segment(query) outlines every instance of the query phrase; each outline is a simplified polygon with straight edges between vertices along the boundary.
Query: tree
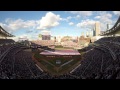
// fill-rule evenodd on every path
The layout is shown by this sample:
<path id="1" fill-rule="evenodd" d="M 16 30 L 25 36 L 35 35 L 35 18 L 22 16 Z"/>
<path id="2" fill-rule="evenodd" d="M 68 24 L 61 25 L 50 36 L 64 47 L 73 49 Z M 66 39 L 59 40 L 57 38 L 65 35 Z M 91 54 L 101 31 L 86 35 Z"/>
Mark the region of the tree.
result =
<path id="1" fill-rule="evenodd" d="M 70 41 L 72 38 L 69 36 L 64 36 L 61 41 Z"/>
<path id="2" fill-rule="evenodd" d="M 39 38 L 42 38 L 42 36 L 43 35 L 39 34 Z"/>

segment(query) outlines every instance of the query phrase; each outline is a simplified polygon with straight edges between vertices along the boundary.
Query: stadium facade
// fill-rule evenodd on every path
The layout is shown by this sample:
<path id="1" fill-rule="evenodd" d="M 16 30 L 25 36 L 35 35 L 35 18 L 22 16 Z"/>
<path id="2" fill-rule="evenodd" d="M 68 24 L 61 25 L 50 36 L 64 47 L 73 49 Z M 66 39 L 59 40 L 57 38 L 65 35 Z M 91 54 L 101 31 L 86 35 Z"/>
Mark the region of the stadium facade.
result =
<path id="1" fill-rule="evenodd" d="M 12 36 L 15 36 L 9 33 L 0 26 L 0 38 L 14 37 Z"/>

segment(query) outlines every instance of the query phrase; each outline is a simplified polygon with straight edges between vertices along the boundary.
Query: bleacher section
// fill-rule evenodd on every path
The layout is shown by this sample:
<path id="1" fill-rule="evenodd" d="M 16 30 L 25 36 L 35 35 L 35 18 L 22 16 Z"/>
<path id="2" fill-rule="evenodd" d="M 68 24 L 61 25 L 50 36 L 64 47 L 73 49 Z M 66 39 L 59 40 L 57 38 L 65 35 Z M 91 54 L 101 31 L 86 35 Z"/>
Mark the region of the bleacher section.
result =
<path id="1" fill-rule="evenodd" d="M 96 44 L 97 42 L 98 46 L 91 48 L 93 49 L 88 51 L 90 52 L 88 52 L 84 55 L 84 59 L 81 61 L 81 65 L 72 73 L 73 75 L 78 76 L 83 79 L 116 79 L 120 78 L 120 61 L 119 57 L 120 59 L 119 53 L 120 55 L 120 45 L 119 43 L 120 37 L 106 37 L 104 38 L 103 38 L 95 42 Z"/>
<path id="2" fill-rule="evenodd" d="M 68 73 L 58 76 L 53 76 L 43 70 L 40 70 L 36 65 L 36 64 L 32 58 L 32 52 L 27 52 L 26 48 L 27 49 L 28 47 L 23 44 L 15 43 L 15 41 L 11 39 L 0 39 L 0 79 L 120 79 L 120 36 L 116 36 L 118 37 L 105 37 L 98 40 L 93 43 L 93 45 L 91 45 L 80 50 L 78 51 L 81 52 L 86 52 L 82 55 L 82 59 L 81 62 L 72 72 Z M 51 50 L 47 45 L 54 45 L 54 41 L 37 41 L 33 42 L 30 48 L 32 49 L 41 48 L 42 50 L 46 50 L 50 49 Z M 2 35 L 4 31 L 2 28 Z M 8 36 L 10 35 L 11 37 L 11 34 L 8 34 Z M 118 22 L 117 26 L 119 24 Z M 115 30 L 115 27 L 114 28 Z"/>
<path id="3" fill-rule="evenodd" d="M 43 71 L 43 72 L 34 64 L 36 64 L 32 59 L 32 53 L 24 51 L 24 48 L 21 48 L 24 46 L 15 45 L 13 46 L 15 47 L 8 51 L 8 52 L 0 62 L 0 78 L 3 79 L 116 79 L 120 78 L 120 45 L 113 44 L 116 43 L 114 42 L 119 43 L 119 39 L 120 37 L 117 37 L 107 38 L 106 37 L 101 39 L 95 42 L 100 44 L 97 46 L 88 48 L 89 51 L 82 56 L 84 57 L 79 66 L 76 70 L 71 73 L 63 74 L 65 75 L 56 76 L 52 76 L 48 73 Z M 112 55 L 113 53 L 116 57 L 116 59 L 115 60 Z M 106 48 L 107 46 L 109 48 Z M 111 52 L 109 50 L 110 48 Z M 113 42 L 115 43 L 110 43 Z M 110 53 L 113 52 L 112 54 Z M 104 42 L 104 46 L 103 44 Z M 106 44 L 106 47 L 105 46 Z M 87 51 L 87 48 L 86 49 Z"/>
<path id="4" fill-rule="evenodd" d="M 0 45 L 6 44 L 10 44 L 15 43 L 15 41 L 11 39 L 0 39 Z"/>

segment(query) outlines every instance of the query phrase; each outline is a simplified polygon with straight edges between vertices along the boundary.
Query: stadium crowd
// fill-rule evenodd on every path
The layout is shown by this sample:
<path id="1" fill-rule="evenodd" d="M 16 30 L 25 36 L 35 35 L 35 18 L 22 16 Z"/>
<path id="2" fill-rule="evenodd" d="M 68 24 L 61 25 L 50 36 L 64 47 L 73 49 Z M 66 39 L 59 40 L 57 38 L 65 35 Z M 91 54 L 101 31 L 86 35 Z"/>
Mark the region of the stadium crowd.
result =
<path id="1" fill-rule="evenodd" d="M 0 39 L 0 44 L 5 44 L 10 43 L 8 44 L 13 43 L 15 42 L 15 41 L 11 39 Z"/>
<path id="2" fill-rule="evenodd" d="M 32 53 L 25 50 L 24 46 L 16 45 L 18 44 L 1 45 L 0 48 L 0 79 L 120 79 L 120 47 L 119 43 L 120 41 L 120 37 L 106 37 L 94 42 L 98 44 L 97 46 L 91 47 L 90 46 L 85 48 L 83 51 L 87 51 L 88 52 L 84 54 L 80 64 L 81 64 L 80 66 L 71 73 L 67 73 L 63 75 L 57 76 L 53 76 L 48 73 L 49 72 L 42 71 L 37 67 L 35 62 L 32 59 Z M 8 43 L 10 42 L 5 41 Z M 42 47 L 45 48 L 47 47 Z M 6 52 L 8 53 L 3 53 Z M 13 48 L 10 48 L 11 47 Z"/>
<path id="3" fill-rule="evenodd" d="M 119 53 L 120 55 L 119 51 L 120 53 L 120 47 L 119 43 L 120 37 L 107 37 L 103 38 L 95 42 L 93 42 L 99 44 L 98 46 L 94 47 L 93 48 L 93 49 L 86 53 L 83 57 L 84 57 L 82 61 L 81 60 L 81 65 L 71 74 L 78 76 L 82 79 L 116 79 L 120 78 L 119 75 L 120 77 L 120 66 L 119 59 L 120 61 L 119 57 L 120 59 Z M 117 58 L 113 58 L 113 54 L 115 57 Z"/>

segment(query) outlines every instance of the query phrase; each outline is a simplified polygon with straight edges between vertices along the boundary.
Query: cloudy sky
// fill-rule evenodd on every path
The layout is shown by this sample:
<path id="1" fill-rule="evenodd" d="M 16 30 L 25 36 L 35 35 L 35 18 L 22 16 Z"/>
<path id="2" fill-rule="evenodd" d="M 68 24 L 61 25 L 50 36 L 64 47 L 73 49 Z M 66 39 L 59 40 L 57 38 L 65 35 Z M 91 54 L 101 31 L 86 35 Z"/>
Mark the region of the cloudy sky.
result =
<path id="1" fill-rule="evenodd" d="M 93 25 L 94 27 L 95 22 L 100 22 L 100 27 L 102 31 L 105 31 L 107 27 L 106 25 L 109 24 L 111 28 L 114 25 L 118 18 L 120 14 L 120 11 L 0 11 L 0 24 L 5 30 L 14 35 L 17 37 L 26 37 L 30 39 L 36 39 L 38 38 L 38 34 L 42 33 L 43 31 L 47 31 L 51 33 L 52 36 L 63 36 L 67 35 L 72 36 L 80 36 L 82 32 L 86 33 L 86 31 L 94 30 L 93 29 Z"/>

